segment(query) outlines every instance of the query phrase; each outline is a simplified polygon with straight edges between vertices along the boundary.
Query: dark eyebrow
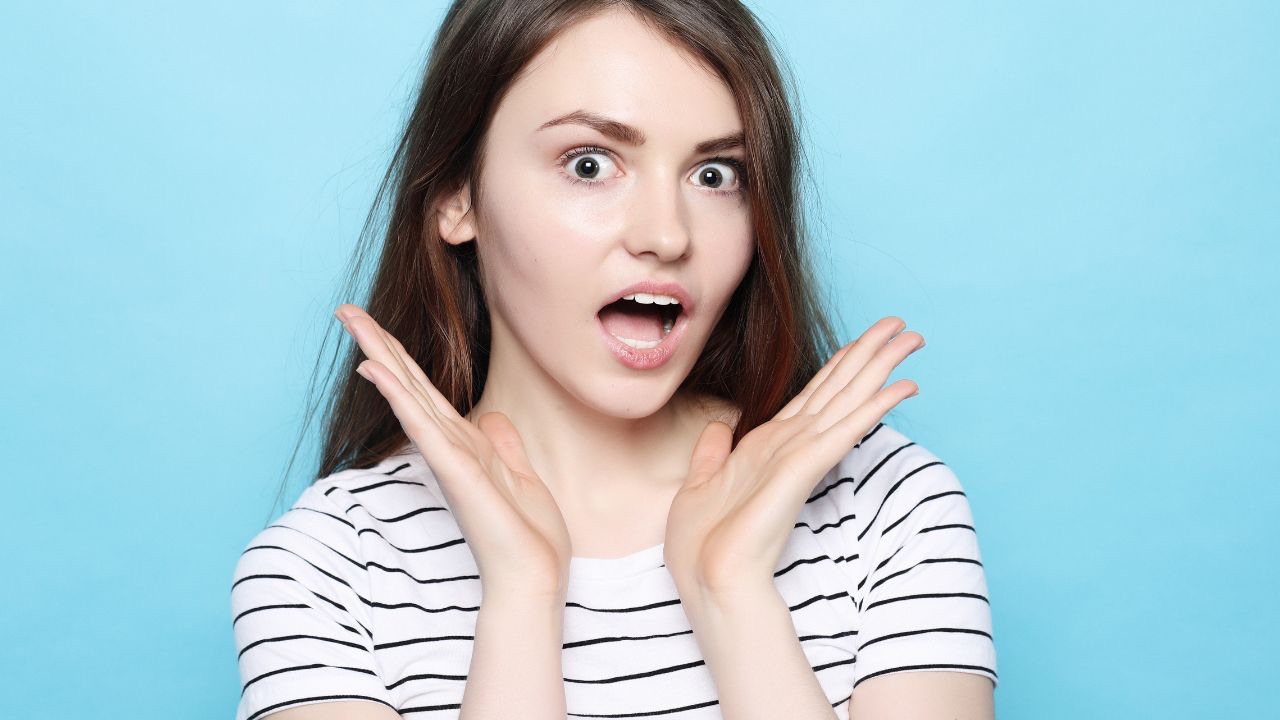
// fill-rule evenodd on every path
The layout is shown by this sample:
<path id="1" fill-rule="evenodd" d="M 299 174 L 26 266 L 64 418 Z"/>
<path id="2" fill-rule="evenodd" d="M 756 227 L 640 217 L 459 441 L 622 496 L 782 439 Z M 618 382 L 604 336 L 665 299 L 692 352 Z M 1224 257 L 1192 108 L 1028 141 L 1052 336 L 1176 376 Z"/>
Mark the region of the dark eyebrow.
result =
<path id="1" fill-rule="evenodd" d="M 579 124 L 593 129 L 609 138 L 634 146 L 641 146 L 647 141 L 644 133 L 633 126 L 606 117 L 599 114 L 581 110 L 576 110 L 543 123 L 538 129 L 539 131 L 553 126 L 568 124 Z M 704 141 L 696 145 L 696 153 L 701 154 L 717 152 L 745 145 L 743 133 L 734 133 L 724 136 Z"/>

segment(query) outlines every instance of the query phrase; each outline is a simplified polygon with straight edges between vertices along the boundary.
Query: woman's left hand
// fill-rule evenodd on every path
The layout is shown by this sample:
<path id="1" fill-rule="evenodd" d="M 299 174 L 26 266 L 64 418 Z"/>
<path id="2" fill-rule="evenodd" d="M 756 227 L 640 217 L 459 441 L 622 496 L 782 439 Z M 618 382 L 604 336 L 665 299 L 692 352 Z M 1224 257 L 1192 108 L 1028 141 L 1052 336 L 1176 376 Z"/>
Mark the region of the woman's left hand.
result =
<path id="1" fill-rule="evenodd" d="M 899 334 L 906 322 L 891 315 L 872 325 L 861 337 L 839 349 L 795 398 L 770 420 L 748 432 L 731 452 L 732 428 L 718 420 L 707 425 L 695 446 L 687 479 L 670 504 L 665 534 L 664 560 L 682 592 L 716 595 L 772 589 L 774 571 L 800 511 L 816 485 L 893 406 L 918 392 L 918 385 L 907 379 L 882 387 L 893 370 L 910 354 L 924 345 L 923 336 L 913 331 Z"/>

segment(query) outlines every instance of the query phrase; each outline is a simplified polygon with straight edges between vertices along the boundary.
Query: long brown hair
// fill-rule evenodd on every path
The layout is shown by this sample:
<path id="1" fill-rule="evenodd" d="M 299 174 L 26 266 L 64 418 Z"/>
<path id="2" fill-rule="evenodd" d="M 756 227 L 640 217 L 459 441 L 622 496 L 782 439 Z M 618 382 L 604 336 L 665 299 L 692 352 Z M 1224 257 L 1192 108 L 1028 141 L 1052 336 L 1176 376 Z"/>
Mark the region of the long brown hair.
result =
<path id="1" fill-rule="evenodd" d="M 793 77 L 783 74 L 774 46 L 751 11 L 736 0 L 455 0 L 437 31 L 410 116 L 364 225 L 339 302 L 358 303 L 401 343 L 460 414 L 467 414 L 484 391 L 489 351 L 489 316 L 478 275 L 475 241 L 453 246 L 440 238 L 435 213 L 438 202 L 470 181 L 473 212 L 481 206 L 479 174 L 487 125 L 505 92 L 524 67 L 557 33 L 579 20 L 611 8 L 624 8 L 692 53 L 723 79 L 735 97 L 744 128 L 748 191 L 756 250 L 747 272 L 679 392 L 719 397 L 740 408 L 732 443 L 777 413 L 808 381 L 839 346 L 814 280 L 801 194 L 802 156 Z M 334 320 L 328 330 L 339 335 L 324 391 L 317 396 L 316 383 L 330 340 L 327 332 L 311 381 L 307 419 L 293 454 L 294 459 L 319 404 L 315 397 L 325 397 L 324 442 L 315 479 L 346 469 L 372 467 L 409 442 L 391 408 L 376 387 L 353 372 L 365 355 Z M 362 269 L 376 236 L 384 239 L 368 289 L 362 289 Z M 389 200 L 391 210 L 385 228 L 378 223 Z"/>

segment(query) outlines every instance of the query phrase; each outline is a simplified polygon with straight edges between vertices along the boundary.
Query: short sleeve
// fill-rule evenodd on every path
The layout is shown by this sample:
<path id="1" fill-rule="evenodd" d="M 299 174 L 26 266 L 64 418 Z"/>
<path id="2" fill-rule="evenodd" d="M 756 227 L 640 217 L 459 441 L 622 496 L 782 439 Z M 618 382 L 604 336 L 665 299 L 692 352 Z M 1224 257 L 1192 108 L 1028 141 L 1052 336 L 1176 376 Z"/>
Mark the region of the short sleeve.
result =
<path id="1" fill-rule="evenodd" d="M 293 507 L 251 541 L 238 560 L 231 591 L 231 611 L 242 689 L 236 720 L 257 720 L 272 712 L 300 704 L 346 700 L 366 700 L 394 707 L 374 660 L 372 635 L 369 627 L 367 571 L 360 557 L 359 535 L 340 502 L 349 495 L 337 487 L 313 485 L 304 490 Z"/>
<path id="2" fill-rule="evenodd" d="M 879 476 L 858 491 L 863 504 L 857 516 L 871 518 L 869 523 L 860 523 L 862 562 L 858 563 L 860 579 L 853 592 L 859 615 L 859 639 L 854 687 L 872 677 L 903 671 L 950 671 L 983 674 L 998 684 L 995 649 L 986 580 L 970 506 L 955 473 L 925 449 L 910 442 L 893 453 L 873 471 Z"/>

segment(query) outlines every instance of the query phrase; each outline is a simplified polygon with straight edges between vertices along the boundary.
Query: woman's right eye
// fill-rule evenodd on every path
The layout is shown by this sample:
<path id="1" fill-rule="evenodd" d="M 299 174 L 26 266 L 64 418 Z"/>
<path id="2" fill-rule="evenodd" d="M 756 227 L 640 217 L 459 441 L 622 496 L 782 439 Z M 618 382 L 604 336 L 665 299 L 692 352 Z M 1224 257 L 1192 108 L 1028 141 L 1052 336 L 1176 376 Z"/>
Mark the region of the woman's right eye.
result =
<path id="1" fill-rule="evenodd" d="M 607 153 L 598 148 L 580 148 L 567 153 L 564 157 L 566 161 L 565 168 L 570 180 L 579 183 L 595 183 L 613 174 L 613 162 Z"/>

